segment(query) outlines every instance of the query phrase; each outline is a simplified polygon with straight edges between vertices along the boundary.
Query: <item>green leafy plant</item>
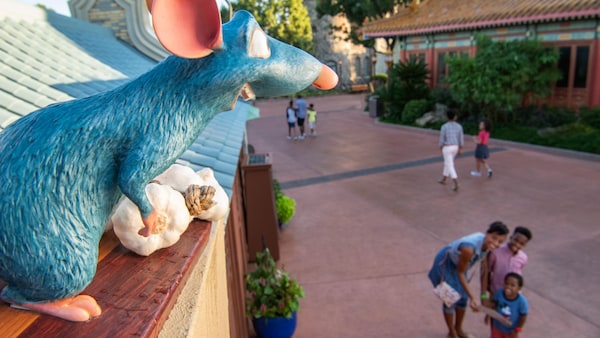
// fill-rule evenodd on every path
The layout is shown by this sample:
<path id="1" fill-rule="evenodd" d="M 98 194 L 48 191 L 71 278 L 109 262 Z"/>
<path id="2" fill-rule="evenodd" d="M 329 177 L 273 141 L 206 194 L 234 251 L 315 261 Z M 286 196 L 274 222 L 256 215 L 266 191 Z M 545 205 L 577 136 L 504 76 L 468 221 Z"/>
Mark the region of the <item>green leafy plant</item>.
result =
<path id="1" fill-rule="evenodd" d="M 543 98 L 550 94 L 552 83 L 560 78 L 560 73 L 556 65 L 559 57 L 557 48 L 548 49 L 539 40 L 494 41 L 485 35 L 478 34 L 474 37 L 477 45 L 477 54 L 473 57 L 465 57 L 461 54 L 446 59 L 449 73 L 447 81 L 452 91 L 452 97 L 460 106 L 463 118 L 470 114 L 488 116 L 493 123 L 498 122 L 496 114 L 501 111 L 515 112 L 516 107 L 526 105 L 532 99 Z M 512 120 L 516 122 L 517 117 L 514 113 Z"/>
<path id="2" fill-rule="evenodd" d="M 401 115 L 405 106 L 409 101 L 414 100 L 425 99 L 429 100 L 430 96 L 430 90 L 427 81 L 429 79 L 430 73 L 425 62 L 417 58 L 408 60 L 394 65 L 389 72 L 389 82 L 387 86 L 387 90 L 381 95 L 385 105 L 385 109 L 390 118 L 393 120 L 401 121 Z"/>
<path id="3" fill-rule="evenodd" d="M 246 315 L 257 318 L 264 317 L 268 318 L 279 317 L 291 318 L 293 313 L 298 311 L 299 305 L 299 299 L 304 298 L 304 292 L 302 287 L 285 271 L 277 268 L 275 262 L 267 248 L 264 252 L 256 254 L 256 269 L 252 272 L 246 275 L 245 279 L 247 292 L 246 301 Z"/>
<path id="4" fill-rule="evenodd" d="M 600 129 L 600 107 L 591 107 L 593 108 L 582 107 L 580 110 L 580 116 L 581 122 L 590 126 L 597 129 Z"/>
<path id="5" fill-rule="evenodd" d="M 281 192 L 279 192 L 276 197 L 276 207 L 278 220 L 282 223 L 288 223 L 293 217 L 295 213 L 295 207 L 296 203 L 295 200 L 286 195 Z"/>
<path id="6" fill-rule="evenodd" d="M 414 124 L 416 119 L 417 119 L 424 115 L 431 107 L 431 105 L 429 101 L 425 99 L 419 99 L 417 100 L 411 100 L 406 104 L 402 113 L 401 119 L 402 123 L 407 124 Z"/>

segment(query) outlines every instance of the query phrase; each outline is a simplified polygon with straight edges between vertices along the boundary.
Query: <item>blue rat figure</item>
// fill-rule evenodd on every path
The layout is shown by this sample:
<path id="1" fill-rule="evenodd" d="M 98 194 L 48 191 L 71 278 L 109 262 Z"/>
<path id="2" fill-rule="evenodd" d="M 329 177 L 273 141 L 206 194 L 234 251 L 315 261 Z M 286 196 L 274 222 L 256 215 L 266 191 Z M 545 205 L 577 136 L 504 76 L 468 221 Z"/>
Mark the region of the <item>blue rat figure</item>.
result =
<path id="1" fill-rule="evenodd" d="M 152 236 L 157 216 L 144 191 L 149 181 L 164 171 L 191 145 L 214 115 L 232 108 L 238 96 L 251 97 L 253 92 L 262 96 L 290 95 L 312 84 L 321 89 L 332 89 L 337 83 L 337 74 L 305 52 L 267 36 L 249 12 L 238 11 L 231 21 L 222 25 L 215 0 L 148 0 L 158 40 L 174 55 L 168 57 L 147 73 L 129 83 L 110 91 L 89 97 L 51 105 L 21 118 L 0 133 L 0 179 L 2 183 L 0 198 L 0 278 L 7 283 L 0 297 L 13 306 L 43 313 L 73 321 L 85 321 L 101 314 L 101 309 L 93 297 L 79 294 L 92 280 L 96 272 L 99 242 L 110 213 L 123 194 L 139 207 L 145 227 L 139 235 Z"/>

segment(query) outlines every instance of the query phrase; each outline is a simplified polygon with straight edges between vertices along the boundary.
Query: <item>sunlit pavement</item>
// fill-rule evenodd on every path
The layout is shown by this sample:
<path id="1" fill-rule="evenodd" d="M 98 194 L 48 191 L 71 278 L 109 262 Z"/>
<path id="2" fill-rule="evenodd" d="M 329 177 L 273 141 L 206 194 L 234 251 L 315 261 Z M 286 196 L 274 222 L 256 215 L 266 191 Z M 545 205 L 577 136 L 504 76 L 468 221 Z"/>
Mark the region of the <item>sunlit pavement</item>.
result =
<path id="1" fill-rule="evenodd" d="M 465 154 L 456 160 L 460 183 L 459 192 L 437 183 L 442 171 L 442 159 L 437 143 L 439 133 L 376 123 L 364 109 L 366 102 L 363 94 L 308 98 L 318 111 L 317 136 L 288 141 L 285 114 L 287 99 L 256 101 L 262 117 L 247 122 L 248 139 L 258 153 L 272 153 L 273 176 L 280 182 L 285 193 L 297 201 L 296 214 L 280 233 L 280 263 L 304 286 L 306 298 L 301 301 L 295 338 L 404 337 L 442 338 L 447 335 L 439 301 L 432 294 L 432 286 L 426 276 L 436 252 L 449 241 L 470 233 L 485 230 L 492 221 L 501 220 L 512 228 L 522 224 L 532 229 L 534 238 L 525 250 L 530 258 L 524 273 L 525 285 L 523 292 L 530 301 L 531 310 L 521 337 L 600 337 L 600 292 L 597 287 L 600 280 L 600 157 L 550 150 L 491 140 L 493 179 L 468 175 L 475 163 L 472 153 L 475 147 L 470 137 L 465 137 Z M 483 315 L 468 312 L 463 328 L 477 337 L 489 337 L 489 329 L 483 324 Z M 475 290 L 479 290 L 477 274 L 475 270 Z"/>

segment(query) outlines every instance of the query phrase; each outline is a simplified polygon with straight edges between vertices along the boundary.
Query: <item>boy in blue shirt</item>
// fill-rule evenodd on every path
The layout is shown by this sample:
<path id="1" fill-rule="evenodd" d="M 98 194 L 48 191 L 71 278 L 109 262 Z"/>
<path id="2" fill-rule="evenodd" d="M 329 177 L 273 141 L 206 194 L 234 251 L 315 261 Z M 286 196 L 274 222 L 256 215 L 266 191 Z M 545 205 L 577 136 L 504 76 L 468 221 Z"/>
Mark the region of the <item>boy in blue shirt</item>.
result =
<path id="1" fill-rule="evenodd" d="M 508 325 L 493 317 L 492 321 L 491 338 L 518 338 L 526 321 L 529 306 L 527 299 L 519 292 L 523 286 L 523 279 L 521 275 L 511 272 L 506 275 L 504 281 L 504 289 L 497 290 L 492 300 L 482 300 L 483 305 L 494 309 L 507 320 L 512 324 Z"/>

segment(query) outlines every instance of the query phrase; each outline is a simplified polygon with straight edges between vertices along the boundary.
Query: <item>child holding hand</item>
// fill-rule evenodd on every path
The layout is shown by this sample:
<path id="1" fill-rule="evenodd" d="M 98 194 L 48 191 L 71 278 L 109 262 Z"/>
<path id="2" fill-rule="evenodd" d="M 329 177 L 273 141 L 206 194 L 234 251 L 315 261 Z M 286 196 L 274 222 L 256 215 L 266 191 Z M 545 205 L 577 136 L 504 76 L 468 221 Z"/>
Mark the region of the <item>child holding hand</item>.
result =
<path id="1" fill-rule="evenodd" d="M 494 295 L 496 291 L 503 288 L 504 283 L 504 279 L 507 273 L 511 272 L 515 272 L 521 275 L 528 261 L 528 256 L 523 250 L 532 238 L 532 232 L 526 227 L 522 226 L 518 226 L 514 229 L 513 233 L 507 242 L 499 248 L 488 255 L 488 274 L 487 283 L 485 283 L 486 289 L 490 291 L 490 295 Z"/>
<path id="2" fill-rule="evenodd" d="M 512 272 L 506 275 L 504 279 L 504 288 L 496 292 L 492 299 L 482 299 L 483 306 L 497 310 L 496 314 L 492 316 L 491 338 L 518 338 L 526 322 L 529 307 L 527 299 L 519 292 L 524 284 L 522 276 L 516 273 Z"/>

